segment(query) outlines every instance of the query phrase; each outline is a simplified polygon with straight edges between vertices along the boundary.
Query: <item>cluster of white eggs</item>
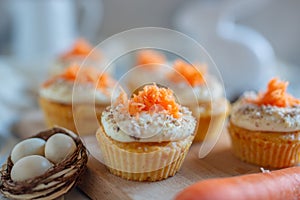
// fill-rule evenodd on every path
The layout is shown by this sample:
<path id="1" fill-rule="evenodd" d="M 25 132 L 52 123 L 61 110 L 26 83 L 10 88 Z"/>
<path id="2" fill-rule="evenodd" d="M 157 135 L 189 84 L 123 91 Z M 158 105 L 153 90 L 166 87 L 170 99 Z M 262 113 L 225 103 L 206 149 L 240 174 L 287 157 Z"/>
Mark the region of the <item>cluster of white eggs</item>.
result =
<path id="1" fill-rule="evenodd" d="M 62 161 L 67 157 L 73 153 L 74 153 L 77 147 L 73 139 L 69 136 L 65 134 L 61 133 L 57 133 L 49 137 L 47 141 L 40 138 L 32 138 L 24 140 L 14 146 L 11 155 L 11 159 L 14 164 L 11 171 L 11 179 L 14 181 L 23 181 L 39 176 L 43 174 L 52 167 Z"/>

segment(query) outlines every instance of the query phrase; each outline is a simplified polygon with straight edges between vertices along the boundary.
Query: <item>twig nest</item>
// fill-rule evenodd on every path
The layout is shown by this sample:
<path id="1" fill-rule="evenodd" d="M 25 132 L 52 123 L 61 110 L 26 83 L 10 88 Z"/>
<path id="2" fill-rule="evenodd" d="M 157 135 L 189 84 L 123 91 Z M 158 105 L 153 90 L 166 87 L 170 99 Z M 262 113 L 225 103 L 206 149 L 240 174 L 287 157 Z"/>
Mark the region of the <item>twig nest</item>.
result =
<path id="1" fill-rule="evenodd" d="M 12 155 L 7 158 L 7 163 L 3 165 L 1 171 L 0 191 L 5 196 L 12 199 L 54 199 L 65 194 L 74 186 L 75 186 L 80 176 L 86 168 L 86 164 L 88 159 L 87 151 L 78 135 L 66 129 L 59 127 L 53 127 L 55 128 L 43 131 L 32 137 L 17 144 L 12 151 Z"/>

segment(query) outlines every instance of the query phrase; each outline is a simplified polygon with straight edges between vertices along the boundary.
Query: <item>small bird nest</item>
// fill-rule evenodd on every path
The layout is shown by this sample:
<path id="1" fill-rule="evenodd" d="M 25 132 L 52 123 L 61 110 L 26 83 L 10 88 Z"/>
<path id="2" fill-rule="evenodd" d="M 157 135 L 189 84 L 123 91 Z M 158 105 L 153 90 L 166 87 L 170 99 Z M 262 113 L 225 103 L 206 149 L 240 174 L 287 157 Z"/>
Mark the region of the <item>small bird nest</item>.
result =
<path id="1" fill-rule="evenodd" d="M 88 158 L 87 151 L 81 140 L 77 135 L 70 131 L 66 129 L 59 127 L 55 127 L 48 130 L 43 131 L 32 137 L 33 138 L 40 138 L 46 140 L 53 135 L 57 133 L 61 133 L 65 134 L 69 136 L 73 139 L 77 146 L 77 147 L 74 153 L 63 160 L 62 162 L 55 164 L 46 172 L 44 174 L 34 178 L 23 181 L 16 182 L 12 181 L 10 175 L 13 165 L 10 155 L 7 160 L 7 163 L 2 166 L 2 170 L 0 172 L 1 176 L 0 185 L 0 192 L 5 196 L 11 199 L 18 199 L 22 200 L 29 199 L 54 199 L 63 195 L 68 192 L 71 188 L 75 186 L 81 174 L 85 171 Z"/>

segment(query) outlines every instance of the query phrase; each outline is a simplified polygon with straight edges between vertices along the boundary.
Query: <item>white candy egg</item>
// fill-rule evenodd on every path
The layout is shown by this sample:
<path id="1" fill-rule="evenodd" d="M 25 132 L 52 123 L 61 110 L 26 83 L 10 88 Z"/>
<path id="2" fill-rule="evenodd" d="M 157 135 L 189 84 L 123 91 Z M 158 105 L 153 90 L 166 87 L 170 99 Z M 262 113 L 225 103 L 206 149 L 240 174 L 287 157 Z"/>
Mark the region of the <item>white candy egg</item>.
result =
<path id="1" fill-rule="evenodd" d="M 11 179 L 14 181 L 22 181 L 39 176 L 43 174 L 49 169 L 51 168 L 53 164 L 48 160 L 42 156 L 38 155 L 31 155 L 22 158 L 15 163 L 12 168 L 11 173 Z"/>
<path id="2" fill-rule="evenodd" d="M 58 163 L 65 159 L 67 156 L 71 155 L 75 151 L 77 147 L 74 141 L 71 137 L 61 133 L 57 133 L 57 134 L 51 136 L 47 141 L 45 147 L 45 157 L 54 163 Z"/>
<path id="3" fill-rule="evenodd" d="M 43 156 L 44 154 L 44 149 L 46 141 L 42 139 L 38 138 L 31 138 L 22 141 L 15 145 L 15 146 L 12 151 L 11 155 L 11 159 L 13 163 L 15 163 L 20 159 L 26 156 L 33 155 L 39 155 Z"/>

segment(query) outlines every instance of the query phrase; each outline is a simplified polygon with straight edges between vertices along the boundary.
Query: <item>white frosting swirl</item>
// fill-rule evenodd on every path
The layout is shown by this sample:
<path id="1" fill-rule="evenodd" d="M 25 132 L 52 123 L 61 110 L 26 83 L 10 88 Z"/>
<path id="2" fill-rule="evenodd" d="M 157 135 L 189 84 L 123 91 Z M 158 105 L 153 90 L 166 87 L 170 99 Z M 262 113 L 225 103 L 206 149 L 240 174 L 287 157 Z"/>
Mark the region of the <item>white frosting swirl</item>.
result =
<path id="1" fill-rule="evenodd" d="M 222 85 L 220 83 L 215 77 L 211 76 L 207 76 L 205 80 L 206 80 L 206 84 L 200 85 L 193 87 L 189 86 L 186 82 L 182 82 L 178 84 L 177 84 L 173 87 L 171 87 L 177 97 L 179 102 L 183 105 L 187 105 L 194 104 L 198 102 L 207 102 L 216 100 L 223 97 L 224 96 L 223 89 Z"/>
<path id="2" fill-rule="evenodd" d="M 290 107 L 279 107 L 267 105 L 258 106 L 258 105 L 247 102 L 245 99 L 253 99 L 258 96 L 253 92 L 248 92 L 243 95 L 237 102 L 233 104 L 232 108 L 231 117 L 231 122 L 237 126 L 250 130 L 257 131 L 283 132 L 291 132 L 300 130 L 300 106 Z"/>
<path id="3" fill-rule="evenodd" d="M 112 107 L 108 107 L 107 110 L 102 113 L 101 121 L 106 134 L 111 137 L 111 138 L 120 142 L 154 142 L 173 141 L 177 141 L 185 138 L 193 134 L 196 126 L 196 121 L 194 117 L 192 117 L 191 112 L 185 107 L 181 107 L 182 116 L 178 119 L 164 113 L 155 113 L 151 114 L 147 112 L 140 112 L 139 117 L 131 116 L 128 112 L 124 112 L 124 105 L 120 104 L 118 106 Z"/>
<path id="4" fill-rule="evenodd" d="M 95 103 L 104 104 L 110 104 L 111 100 L 111 96 L 103 93 L 101 90 L 96 90 L 94 86 L 90 84 L 79 85 L 75 88 L 79 90 L 76 93 L 77 95 L 73 97 L 73 94 L 74 82 L 70 81 L 61 80 L 57 80 L 52 84 L 46 87 L 42 87 L 40 90 L 40 96 L 51 100 L 63 103 L 86 103 L 93 102 L 93 98 L 95 98 Z M 106 90 L 108 94 L 112 94 L 113 90 L 113 88 L 107 88 Z"/>
<path id="5" fill-rule="evenodd" d="M 52 76 L 58 75 L 62 73 L 66 68 L 73 64 L 77 64 L 80 65 L 84 64 L 86 66 L 97 66 L 97 69 L 99 69 L 104 72 L 104 71 L 112 75 L 115 69 L 115 68 L 114 64 L 110 64 L 108 68 L 104 68 L 107 66 L 108 60 L 104 57 L 98 58 L 94 56 L 88 56 L 74 55 L 70 57 L 69 58 L 59 59 L 55 61 L 54 62 L 51 66 L 49 70 L 49 74 Z"/>
<path id="6" fill-rule="evenodd" d="M 140 66 L 133 68 L 125 74 L 124 78 L 128 85 L 130 90 L 132 90 L 132 92 L 140 87 L 145 85 L 146 84 L 154 83 L 161 84 L 166 77 L 166 74 L 168 74 L 172 68 L 169 66 L 172 65 L 168 63 L 162 64 L 155 63 L 153 64 L 148 64 L 144 66 Z M 151 68 L 152 66 L 150 65 L 153 65 L 157 68 Z"/>

